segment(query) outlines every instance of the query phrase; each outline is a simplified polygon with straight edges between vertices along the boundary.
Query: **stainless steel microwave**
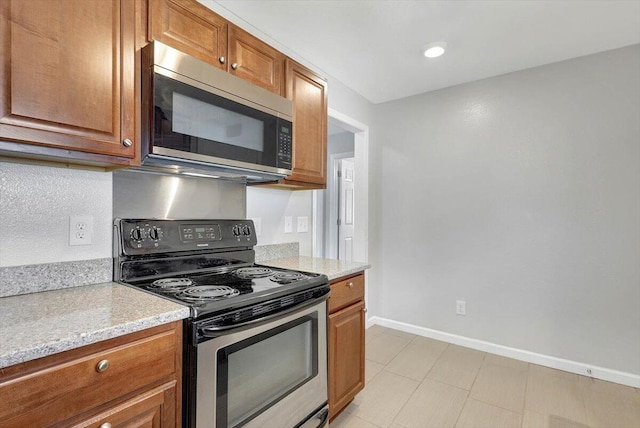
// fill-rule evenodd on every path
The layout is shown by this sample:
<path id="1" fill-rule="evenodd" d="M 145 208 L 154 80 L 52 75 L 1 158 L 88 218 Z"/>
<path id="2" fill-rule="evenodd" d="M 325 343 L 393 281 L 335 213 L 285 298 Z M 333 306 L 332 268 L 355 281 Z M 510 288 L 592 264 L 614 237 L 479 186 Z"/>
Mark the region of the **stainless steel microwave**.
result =
<path id="1" fill-rule="evenodd" d="M 142 127 L 141 158 L 143 167 L 156 167 L 170 172 L 219 177 L 240 177 L 249 182 L 274 181 L 291 174 L 293 128 L 292 123 L 293 105 L 291 101 L 252 84 L 159 42 L 154 41 L 142 49 Z"/>

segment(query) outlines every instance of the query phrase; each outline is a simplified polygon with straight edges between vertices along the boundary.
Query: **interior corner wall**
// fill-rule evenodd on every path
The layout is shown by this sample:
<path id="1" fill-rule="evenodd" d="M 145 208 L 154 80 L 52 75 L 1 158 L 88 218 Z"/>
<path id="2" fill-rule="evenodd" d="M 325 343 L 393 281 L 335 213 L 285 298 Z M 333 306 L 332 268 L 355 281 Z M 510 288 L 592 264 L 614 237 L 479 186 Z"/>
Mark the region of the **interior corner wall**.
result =
<path id="1" fill-rule="evenodd" d="M 258 245 L 298 242 L 301 256 L 312 256 L 312 229 L 311 225 L 312 217 L 312 191 L 305 190 L 296 191 L 247 186 L 247 219 L 260 219 L 261 225 L 261 232 L 257 237 Z M 308 232 L 297 232 L 297 220 L 298 216 L 307 216 L 309 225 Z M 292 216 L 293 233 L 284 233 L 284 226 L 285 216 Z"/>
<path id="2" fill-rule="evenodd" d="M 379 239 L 379 315 L 392 320 L 632 374 L 640 374 L 640 45 L 636 45 L 469 83 L 376 106 L 377 153 L 380 196 L 377 200 Z M 455 315 L 456 300 L 466 300 L 466 316 Z"/>
<path id="3" fill-rule="evenodd" d="M 380 264 L 380 247 L 379 239 L 380 233 L 379 216 L 381 203 L 379 190 L 381 183 L 378 172 L 380 166 L 378 156 L 381 151 L 376 148 L 378 139 L 377 134 L 379 127 L 375 120 L 376 116 L 376 106 L 362 96 L 335 79 L 329 78 L 329 108 L 369 127 L 368 138 L 368 227 L 367 231 L 368 237 L 367 261 L 372 267 L 365 272 L 366 278 L 366 290 L 367 318 L 380 315 L 379 308 Z"/>

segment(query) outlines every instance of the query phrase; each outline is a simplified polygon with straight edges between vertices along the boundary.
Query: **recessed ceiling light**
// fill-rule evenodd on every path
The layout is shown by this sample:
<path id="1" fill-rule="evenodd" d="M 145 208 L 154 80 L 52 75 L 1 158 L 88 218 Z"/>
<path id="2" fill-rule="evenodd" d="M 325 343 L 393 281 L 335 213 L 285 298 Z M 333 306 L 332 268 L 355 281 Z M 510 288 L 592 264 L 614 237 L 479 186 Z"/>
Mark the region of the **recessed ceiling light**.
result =
<path id="1" fill-rule="evenodd" d="M 428 44 L 423 47 L 422 52 L 425 57 L 429 58 L 433 58 L 438 57 L 444 54 L 446 47 L 446 42 L 434 42 Z"/>

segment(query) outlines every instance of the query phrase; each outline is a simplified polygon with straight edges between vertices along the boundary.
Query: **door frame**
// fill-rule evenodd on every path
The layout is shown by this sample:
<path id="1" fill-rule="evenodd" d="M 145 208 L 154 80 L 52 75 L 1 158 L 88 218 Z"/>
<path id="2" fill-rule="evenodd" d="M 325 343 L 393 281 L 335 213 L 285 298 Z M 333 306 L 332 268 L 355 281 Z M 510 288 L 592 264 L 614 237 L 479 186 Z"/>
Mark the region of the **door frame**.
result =
<path id="1" fill-rule="evenodd" d="M 338 228 L 337 224 L 339 204 L 338 178 L 337 173 L 340 160 L 352 158 L 355 160 L 354 152 L 348 152 L 344 153 L 338 153 L 329 155 L 328 160 L 328 164 L 331 168 L 327 183 L 327 192 L 328 210 L 324 212 L 329 214 L 325 221 L 326 228 L 324 238 L 324 253 L 323 257 L 330 258 L 334 257 L 338 249 L 338 239 L 332 240 L 330 236 L 338 237 Z"/>
<path id="2" fill-rule="evenodd" d="M 369 126 L 329 107 L 328 116 L 338 122 L 340 127 L 354 134 L 354 150 L 355 166 L 354 189 L 355 221 L 353 259 L 355 261 L 368 263 L 369 188 Z M 313 222 L 312 245 L 315 257 L 324 257 L 319 252 L 318 243 L 323 231 L 322 222 L 318 222 L 320 211 L 323 204 L 320 201 L 322 197 L 320 191 L 314 191 L 313 200 Z"/>

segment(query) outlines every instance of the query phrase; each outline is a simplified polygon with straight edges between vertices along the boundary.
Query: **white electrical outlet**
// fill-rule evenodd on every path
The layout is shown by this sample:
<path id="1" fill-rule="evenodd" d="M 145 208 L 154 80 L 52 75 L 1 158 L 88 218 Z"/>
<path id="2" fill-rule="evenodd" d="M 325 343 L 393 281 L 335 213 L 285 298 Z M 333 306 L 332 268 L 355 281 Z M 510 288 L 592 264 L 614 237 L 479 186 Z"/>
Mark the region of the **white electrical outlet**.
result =
<path id="1" fill-rule="evenodd" d="M 301 216 L 297 217 L 297 232 L 301 233 L 308 232 L 308 216 Z"/>
<path id="2" fill-rule="evenodd" d="M 70 216 L 69 221 L 69 246 L 84 245 L 89 245 L 92 243 L 93 225 L 93 216 Z"/>
<path id="3" fill-rule="evenodd" d="M 465 316 L 466 314 L 466 302 L 462 300 L 457 300 L 456 303 L 456 314 L 459 315 Z"/>
<path id="4" fill-rule="evenodd" d="M 293 221 L 292 220 L 292 216 L 285 216 L 284 219 L 284 233 L 292 233 L 292 225 Z"/>
<path id="5" fill-rule="evenodd" d="M 261 218 L 260 217 L 256 217 L 252 219 L 254 223 L 254 225 L 256 236 L 261 236 L 262 234 Z"/>

